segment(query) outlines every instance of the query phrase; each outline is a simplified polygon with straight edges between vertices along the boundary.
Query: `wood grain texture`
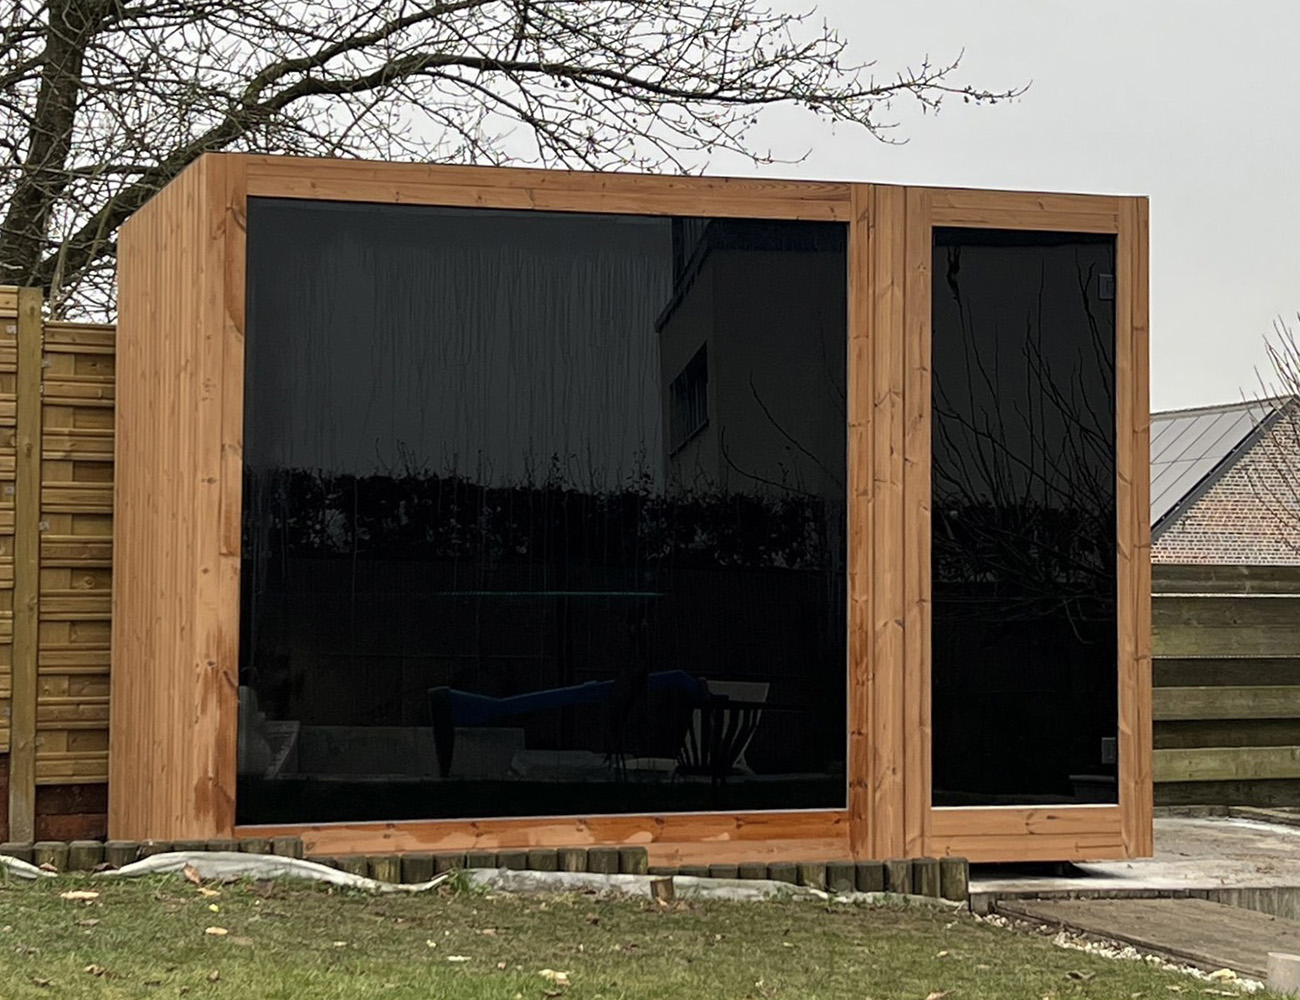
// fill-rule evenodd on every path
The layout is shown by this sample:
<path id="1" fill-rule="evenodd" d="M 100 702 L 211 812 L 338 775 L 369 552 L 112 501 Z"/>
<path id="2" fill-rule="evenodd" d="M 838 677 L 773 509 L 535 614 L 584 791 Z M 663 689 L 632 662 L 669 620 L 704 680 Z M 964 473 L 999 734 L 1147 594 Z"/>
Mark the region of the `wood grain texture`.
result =
<path id="1" fill-rule="evenodd" d="M 528 210 L 625 213 L 647 215 L 692 215 L 846 221 L 851 217 L 850 184 L 825 182 L 581 172 L 511 168 L 381 163 L 331 159 L 248 156 L 245 160 L 248 196 L 258 196 Z"/>
<path id="2" fill-rule="evenodd" d="M 904 849 L 905 748 L 904 601 L 903 558 L 904 469 L 903 465 L 905 352 L 903 343 L 906 191 L 901 187 L 873 185 L 871 320 L 872 382 L 872 471 L 870 516 L 872 544 L 871 585 L 872 640 L 871 651 L 872 720 L 873 858 L 902 857 Z"/>
<path id="3" fill-rule="evenodd" d="M 1154 855 L 1153 715 L 1152 710 L 1153 672 L 1151 531 L 1150 526 L 1150 460 L 1149 265 L 1149 203 L 1147 198 L 1130 199 L 1134 212 L 1130 265 L 1132 277 L 1132 348 L 1134 356 L 1133 450 L 1136 473 L 1133 502 L 1136 537 L 1134 541 L 1133 582 L 1135 649 L 1133 705 L 1130 711 L 1136 757 L 1127 792 L 1125 820 L 1126 846 L 1131 856 L 1146 857 Z"/>
<path id="4" fill-rule="evenodd" d="M 1201 720 L 1300 719 L 1300 688 L 1292 686 L 1260 685 L 1246 686 L 1167 687 L 1154 690 L 1153 717 L 1155 721 Z"/>
<path id="5" fill-rule="evenodd" d="M 848 804 L 851 851 L 854 857 L 868 857 L 874 854 L 873 829 L 874 822 L 872 766 L 875 719 L 872 701 L 872 521 L 872 370 L 873 319 L 870 292 L 872 285 L 872 188 L 855 185 L 852 194 L 853 209 L 848 241 L 848 458 L 850 490 L 848 501 L 848 593 L 848 704 L 849 726 L 848 767 Z"/>
<path id="6" fill-rule="evenodd" d="M 221 837 L 233 829 L 234 714 L 238 601 L 222 577 L 222 500 L 241 487 L 222 478 L 227 347 L 225 229 L 228 172 L 236 158 L 207 156 L 193 165 L 141 210 L 122 230 L 119 246 L 119 284 L 116 528 L 113 621 L 109 826 L 114 839 Z M 140 776 L 148 774 L 148 794 L 141 794 Z"/>
<path id="7" fill-rule="evenodd" d="M 38 674 L 40 549 L 41 381 L 43 326 L 43 301 L 41 289 L 23 288 L 17 294 L 15 497 L 13 527 L 14 584 L 12 594 L 12 644 L 9 779 L 9 835 L 23 842 L 35 836 L 35 808 Z"/>
<path id="8" fill-rule="evenodd" d="M 908 189 L 905 230 L 905 343 L 903 575 L 905 619 L 904 684 L 906 745 L 905 852 L 908 857 L 926 856 L 930 834 L 932 770 L 931 739 L 931 541 L 932 452 L 931 447 L 932 245 L 932 195 L 927 189 Z"/>
<path id="9" fill-rule="evenodd" d="M 445 821 L 236 828 L 236 837 L 302 836 L 307 854 L 377 853 L 409 851 L 460 852 L 474 850 L 579 847 L 602 845 L 646 846 L 653 864 L 737 863 L 742 860 L 835 860 L 851 858 L 847 810 L 740 814 L 694 814 L 656 817 L 634 816 Z"/>
<path id="10" fill-rule="evenodd" d="M 1191 749 L 1163 749 L 1153 751 L 1153 775 L 1156 783 L 1181 782 L 1256 781 L 1300 778 L 1300 746 L 1265 746 L 1261 747 L 1203 747 Z"/>

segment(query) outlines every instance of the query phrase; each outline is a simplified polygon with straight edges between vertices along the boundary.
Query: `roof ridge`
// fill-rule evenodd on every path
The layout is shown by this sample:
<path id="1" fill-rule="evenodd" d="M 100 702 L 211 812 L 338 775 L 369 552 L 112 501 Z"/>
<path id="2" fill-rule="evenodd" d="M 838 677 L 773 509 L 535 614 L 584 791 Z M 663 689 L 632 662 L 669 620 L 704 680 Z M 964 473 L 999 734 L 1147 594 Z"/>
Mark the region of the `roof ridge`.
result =
<path id="1" fill-rule="evenodd" d="M 1267 406 L 1274 408 L 1294 397 L 1285 395 L 1268 396 L 1242 400 L 1234 403 L 1224 403 L 1157 411 L 1152 411 L 1151 417 L 1173 417 L 1207 413 L 1242 411 Z"/>

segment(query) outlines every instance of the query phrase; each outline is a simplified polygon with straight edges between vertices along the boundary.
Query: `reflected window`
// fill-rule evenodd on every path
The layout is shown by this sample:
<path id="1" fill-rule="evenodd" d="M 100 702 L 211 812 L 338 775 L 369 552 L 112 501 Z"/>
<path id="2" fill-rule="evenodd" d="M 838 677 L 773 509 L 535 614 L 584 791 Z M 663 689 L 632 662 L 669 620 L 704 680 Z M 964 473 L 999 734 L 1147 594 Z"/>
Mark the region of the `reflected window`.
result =
<path id="1" fill-rule="evenodd" d="M 936 228 L 932 240 L 932 719 L 933 803 L 938 806 L 1117 801 L 1116 768 L 1117 698 L 1115 387 L 1115 241 L 1112 235 Z"/>
<path id="2" fill-rule="evenodd" d="M 843 224 L 471 210 L 253 198 L 249 200 L 238 820 L 242 824 L 843 807 L 846 793 L 846 232 Z"/>

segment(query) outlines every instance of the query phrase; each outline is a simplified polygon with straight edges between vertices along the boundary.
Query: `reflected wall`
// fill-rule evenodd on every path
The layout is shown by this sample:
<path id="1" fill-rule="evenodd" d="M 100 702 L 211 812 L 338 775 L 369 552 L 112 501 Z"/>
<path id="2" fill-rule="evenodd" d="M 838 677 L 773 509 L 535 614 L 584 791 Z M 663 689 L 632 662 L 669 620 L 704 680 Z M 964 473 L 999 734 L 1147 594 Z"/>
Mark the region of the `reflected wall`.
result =
<path id="1" fill-rule="evenodd" d="M 938 806 L 1116 802 L 1118 690 L 1115 354 L 1115 236 L 936 227 L 932 240 L 932 718 L 933 804 Z"/>
<path id="2" fill-rule="evenodd" d="M 249 198 L 238 808 L 239 824 L 844 807 L 846 730 L 846 228 L 843 224 L 472 210 Z"/>

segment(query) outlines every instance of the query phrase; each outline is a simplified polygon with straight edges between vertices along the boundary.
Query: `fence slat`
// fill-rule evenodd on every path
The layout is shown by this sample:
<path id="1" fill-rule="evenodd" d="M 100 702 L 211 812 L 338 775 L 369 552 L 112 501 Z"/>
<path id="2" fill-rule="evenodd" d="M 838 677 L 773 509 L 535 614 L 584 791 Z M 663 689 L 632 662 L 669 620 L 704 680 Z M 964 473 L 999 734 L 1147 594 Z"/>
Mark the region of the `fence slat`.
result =
<path id="1" fill-rule="evenodd" d="M 1300 687 L 1259 685 L 1255 686 L 1193 687 L 1168 687 L 1155 689 L 1153 717 L 1156 721 L 1230 719 L 1287 719 L 1300 718 Z"/>

